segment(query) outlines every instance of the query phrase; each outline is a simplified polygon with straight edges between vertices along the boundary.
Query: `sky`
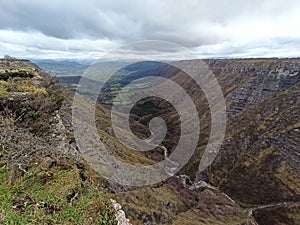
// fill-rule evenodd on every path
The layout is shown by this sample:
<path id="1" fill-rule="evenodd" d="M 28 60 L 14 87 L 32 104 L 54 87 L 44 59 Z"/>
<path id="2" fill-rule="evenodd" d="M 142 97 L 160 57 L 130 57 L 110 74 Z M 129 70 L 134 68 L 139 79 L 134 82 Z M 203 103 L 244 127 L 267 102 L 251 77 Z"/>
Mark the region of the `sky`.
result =
<path id="1" fill-rule="evenodd" d="M 50 59 L 58 59 L 62 58 L 79 59 L 99 58 L 109 51 L 132 42 L 147 40 L 158 40 L 171 42 L 186 48 L 199 58 L 224 58 L 269 57 L 300 57 L 300 0 L 294 0 L 189 0 L 71 0 L 53 0 L 49 1 L 33 0 L 0 0 L 0 56 L 9 55 L 19 58 Z M 157 52 L 167 56 L 168 50 L 162 48 Z"/>

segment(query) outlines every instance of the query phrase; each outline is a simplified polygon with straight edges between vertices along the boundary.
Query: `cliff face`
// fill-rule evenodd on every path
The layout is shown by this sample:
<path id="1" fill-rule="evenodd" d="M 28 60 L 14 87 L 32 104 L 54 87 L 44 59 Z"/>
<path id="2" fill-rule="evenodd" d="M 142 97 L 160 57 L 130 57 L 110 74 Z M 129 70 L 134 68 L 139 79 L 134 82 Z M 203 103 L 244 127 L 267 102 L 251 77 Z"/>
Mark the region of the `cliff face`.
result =
<path id="1" fill-rule="evenodd" d="M 201 174 L 197 173 L 200 158 L 206 144 L 210 129 L 210 113 L 205 97 L 197 85 L 182 72 L 168 65 L 157 66 L 152 70 L 143 71 L 143 69 L 133 71 L 134 77 L 143 77 L 147 75 L 160 75 L 170 79 L 177 83 L 187 91 L 194 101 L 198 110 L 201 123 L 201 139 L 198 144 L 195 155 L 186 167 L 180 172 L 191 177 L 191 182 L 205 180 L 233 198 L 238 205 L 245 208 L 251 218 L 255 217 L 259 224 L 297 224 L 299 216 L 299 180 L 300 157 L 299 122 L 300 104 L 299 100 L 300 76 L 300 59 L 239 59 L 235 60 L 204 60 L 213 72 L 218 80 L 223 91 L 226 100 L 228 117 L 226 135 L 220 152 L 214 162 L 208 170 Z M 136 135 L 143 137 L 148 137 L 147 123 L 151 117 L 160 115 L 165 119 L 170 131 L 162 144 L 172 153 L 180 134 L 178 130 L 179 119 L 174 109 L 163 101 L 149 99 L 139 102 L 132 111 L 134 115 L 132 128 L 137 130 Z M 144 155 L 156 161 L 162 159 L 157 151 Z M 285 213 L 279 214 L 273 221 L 271 213 L 282 208 Z M 195 61 L 183 62 L 192 66 Z M 127 77 L 124 85 L 129 82 Z M 265 222 L 264 218 L 268 218 Z"/>
<path id="2" fill-rule="evenodd" d="M 225 60 L 207 61 L 207 63 L 216 76 L 222 81 L 224 76 L 227 77 L 225 82 L 233 89 L 226 95 L 226 98 L 228 103 L 227 110 L 227 114 L 229 117 L 234 116 L 245 110 L 246 108 L 250 108 L 255 105 L 263 102 L 275 94 L 287 90 L 295 84 L 300 81 L 299 70 L 300 59 L 250 59 L 248 60 Z M 222 82 L 221 86 L 225 86 Z"/>
<path id="3" fill-rule="evenodd" d="M 241 205 L 246 208 L 255 207 L 254 216 L 260 224 L 297 224 L 299 216 L 300 184 L 299 170 L 300 166 L 300 122 L 300 59 L 250 59 L 248 60 L 208 60 L 207 63 L 218 79 L 225 94 L 228 116 L 226 136 L 217 158 L 207 172 L 209 182 L 217 186 Z M 270 213 L 281 208 L 287 214 L 280 214 L 273 221 Z M 264 205 L 268 205 L 267 210 L 258 210 Z M 261 218 L 269 218 L 266 222 Z"/>
<path id="4" fill-rule="evenodd" d="M 247 81 L 243 82 L 226 96 L 228 106 L 227 110 L 229 116 L 226 139 L 216 160 L 208 172 L 210 181 L 245 207 L 257 207 L 254 216 L 260 224 L 297 224 L 299 214 L 300 180 L 299 172 L 300 164 L 299 114 L 300 110 L 300 85 L 299 60 L 283 60 L 265 60 L 251 64 L 250 71 L 254 72 L 249 76 L 246 72 Z M 270 213 L 280 209 L 286 212 L 273 219 Z M 249 70 L 246 64 L 240 63 L 240 72 Z M 265 209 L 259 210 L 259 205 L 270 205 Z M 265 222 L 262 218 L 269 218 Z M 290 215 L 288 220 L 286 214 Z"/>

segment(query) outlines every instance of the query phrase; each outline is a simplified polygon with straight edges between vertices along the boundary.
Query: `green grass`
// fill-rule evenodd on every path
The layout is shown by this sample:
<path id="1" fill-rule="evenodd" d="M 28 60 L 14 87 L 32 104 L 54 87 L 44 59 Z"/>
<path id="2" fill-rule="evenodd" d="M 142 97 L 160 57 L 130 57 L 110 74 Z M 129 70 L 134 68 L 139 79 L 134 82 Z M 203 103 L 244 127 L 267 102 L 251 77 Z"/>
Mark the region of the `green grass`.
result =
<path id="1" fill-rule="evenodd" d="M 43 88 L 38 87 L 33 84 L 32 84 L 30 80 L 23 80 L 17 84 L 17 91 L 20 92 L 32 93 L 36 95 L 40 94 L 45 95 L 47 95 L 48 94 L 46 90 Z"/>
<path id="2" fill-rule="evenodd" d="M 7 82 L 2 80 L 0 80 L 0 97 L 4 97 L 8 94 L 7 89 Z"/>
<path id="3" fill-rule="evenodd" d="M 14 179 L 12 184 L 9 183 L 14 170 L 5 165 L 0 168 L 0 224 L 10 225 L 37 224 L 86 224 L 113 225 L 117 224 L 115 218 L 113 209 L 108 199 L 103 192 L 89 183 L 85 183 L 81 180 L 79 169 L 75 166 L 68 169 L 62 169 L 56 166 L 45 172 L 36 167 L 29 169 L 28 173 Z"/>

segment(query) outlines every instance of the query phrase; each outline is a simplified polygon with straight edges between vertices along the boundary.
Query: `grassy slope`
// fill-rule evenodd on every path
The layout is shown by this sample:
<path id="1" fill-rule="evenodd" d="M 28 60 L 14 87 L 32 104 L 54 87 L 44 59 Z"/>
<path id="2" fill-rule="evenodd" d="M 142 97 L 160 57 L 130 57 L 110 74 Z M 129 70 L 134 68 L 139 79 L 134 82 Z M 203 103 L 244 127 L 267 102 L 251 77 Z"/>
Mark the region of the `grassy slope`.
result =
<path id="1" fill-rule="evenodd" d="M 0 224 L 22 225 L 27 224 L 85 224 L 112 225 L 117 223 L 115 219 L 115 211 L 112 207 L 110 201 L 101 188 L 94 184 L 89 166 L 81 163 L 71 155 L 62 154 L 58 148 L 59 144 L 52 138 L 51 134 L 58 131 L 54 122 L 55 116 L 64 99 L 64 89 L 55 83 L 41 71 L 28 62 L 14 60 L 11 64 L 11 70 L 17 70 L 22 65 L 29 63 L 29 67 L 34 69 L 36 77 L 13 80 L 1 81 L 0 112 Z M 14 96 L 15 91 L 24 93 L 19 96 Z"/>
<path id="2" fill-rule="evenodd" d="M 32 167 L 25 173 L 17 177 L 12 180 L 12 176 L 20 172 L 16 167 L 11 168 L 8 164 L 3 164 L 0 169 L 0 210 L 1 208 L 0 221 L 1 224 L 58 224 L 116 224 L 113 219 L 114 212 L 108 199 L 102 191 L 87 181 L 85 182 L 80 178 L 81 172 L 75 165 L 62 166 L 60 165 L 54 166 L 46 171 L 41 171 L 38 166 Z"/>

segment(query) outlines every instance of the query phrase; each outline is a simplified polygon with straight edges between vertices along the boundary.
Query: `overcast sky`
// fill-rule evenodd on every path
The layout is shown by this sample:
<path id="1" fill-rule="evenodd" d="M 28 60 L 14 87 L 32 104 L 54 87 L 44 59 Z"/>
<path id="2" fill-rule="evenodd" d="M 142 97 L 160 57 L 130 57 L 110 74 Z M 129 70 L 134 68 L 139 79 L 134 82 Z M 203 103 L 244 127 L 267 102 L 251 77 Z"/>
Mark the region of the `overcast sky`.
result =
<path id="1" fill-rule="evenodd" d="M 184 46 L 201 58 L 226 57 L 300 57 L 300 0 L 194 0 L 69 0 L 51 0 L 47 1 L 35 0 L 0 0 L 0 56 L 7 54 L 17 57 L 28 58 L 95 58 L 100 57 L 106 52 L 126 43 L 144 40 L 160 40 L 172 42 Z"/>

